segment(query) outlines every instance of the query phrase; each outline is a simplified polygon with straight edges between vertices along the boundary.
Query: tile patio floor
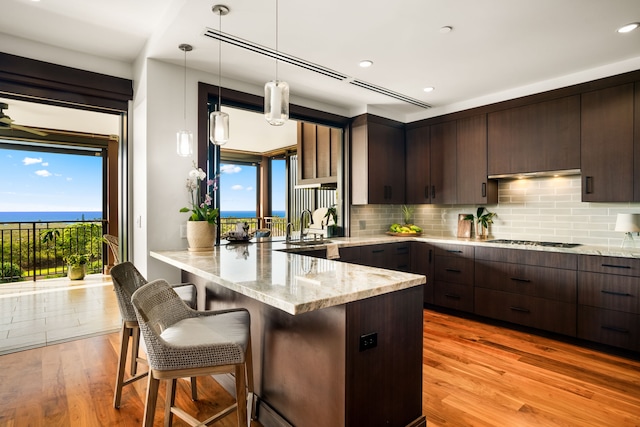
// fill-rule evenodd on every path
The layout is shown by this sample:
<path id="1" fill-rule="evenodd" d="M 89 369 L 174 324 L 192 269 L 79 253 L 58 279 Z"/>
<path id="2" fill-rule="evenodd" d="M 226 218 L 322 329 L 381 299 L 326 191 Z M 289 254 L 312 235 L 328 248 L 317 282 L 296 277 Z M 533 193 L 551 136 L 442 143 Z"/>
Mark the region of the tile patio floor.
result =
<path id="1" fill-rule="evenodd" d="M 0 355 L 95 335 L 118 331 L 121 325 L 120 315 L 110 276 L 99 274 L 87 275 L 84 280 L 72 281 L 66 278 L 0 284 Z"/>

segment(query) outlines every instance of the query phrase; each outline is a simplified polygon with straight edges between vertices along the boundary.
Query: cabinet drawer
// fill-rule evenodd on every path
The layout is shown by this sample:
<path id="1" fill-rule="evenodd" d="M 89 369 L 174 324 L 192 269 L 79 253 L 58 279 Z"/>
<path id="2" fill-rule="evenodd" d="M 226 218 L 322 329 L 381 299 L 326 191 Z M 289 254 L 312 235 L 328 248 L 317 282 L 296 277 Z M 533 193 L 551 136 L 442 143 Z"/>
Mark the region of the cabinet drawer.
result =
<path id="1" fill-rule="evenodd" d="M 636 350 L 640 350 L 640 315 L 585 306 L 578 306 L 578 337 L 584 339 L 627 349 Z"/>
<path id="2" fill-rule="evenodd" d="M 576 270 L 568 270 L 542 267 L 481 260 L 475 260 L 475 286 L 518 294 L 527 295 L 572 303 L 576 303 L 577 275 Z"/>
<path id="3" fill-rule="evenodd" d="M 509 293 L 481 288 L 475 288 L 475 313 L 480 315 L 513 323 L 528 326 L 576 337 L 576 305 L 567 303 L 529 296 Z"/>
<path id="4" fill-rule="evenodd" d="M 449 256 L 467 258 L 474 259 L 474 253 L 475 247 L 466 245 L 446 244 L 438 244 L 435 248 L 435 252 L 436 256 Z"/>
<path id="5" fill-rule="evenodd" d="M 473 264 L 473 260 L 463 258 L 435 256 L 435 279 L 438 281 L 442 281 L 467 285 L 473 285 L 474 280 L 473 275 L 474 271 Z"/>
<path id="6" fill-rule="evenodd" d="M 640 314 L 640 284 L 638 279 L 634 277 L 585 272 L 578 272 L 578 304 L 631 313 Z"/>
<path id="7" fill-rule="evenodd" d="M 473 296 L 474 290 L 472 286 L 436 281 L 434 284 L 434 303 L 439 306 L 445 307 L 468 312 L 473 312 L 473 306 L 474 300 Z"/>
<path id="8" fill-rule="evenodd" d="M 496 261 L 528 265 L 534 265 L 555 268 L 569 269 L 576 270 L 578 263 L 578 255 L 555 252 L 548 252 L 532 249 L 515 249 L 499 248 L 484 246 L 475 247 L 475 258 L 490 261 Z"/>
<path id="9" fill-rule="evenodd" d="M 640 259 L 586 255 L 580 255 L 578 263 L 578 269 L 582 271 L 587 271 L 599 273 L 604 273 L 618 275 L 633 276 L 640 277 Z"/>

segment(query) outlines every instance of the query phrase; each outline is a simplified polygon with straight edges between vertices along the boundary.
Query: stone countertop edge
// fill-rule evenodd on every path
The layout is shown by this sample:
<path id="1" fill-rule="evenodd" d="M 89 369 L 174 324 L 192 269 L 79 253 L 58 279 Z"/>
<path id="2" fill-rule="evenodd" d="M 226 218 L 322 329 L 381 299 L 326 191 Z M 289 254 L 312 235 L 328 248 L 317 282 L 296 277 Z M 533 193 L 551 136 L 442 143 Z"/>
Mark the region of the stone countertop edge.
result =
<path id="1" fill-rule="evenodd" d="M 331 260 L 310 258 L 302 254 L 288 253 L 277 249 L 287 249 L 281 244 L 258 244 L 255 251 L 279 252 L 276 266 L 271 264 L 272 259 L 254 254 L 238 264 L 238 260 L 226 259 L 227 262 L 235 263 L 246 271 L 237 274 L 229 272 L 221 273 L 218 266 L 224 262 L 224 252 L 220 251 L 216 257 L 216 250 L 208 253 L 192 253 L 185 250 L 169 251 L 153 251 L 149 254 L 154 258 L 207 280 L 278 309 L 292 315 L 296 315 L 324 308 L 340 305 L 421 285 L 426 283 L 426 276 L 352 264 Z M 262 271 L 266 268 L 279 270 L 283 266 L 303 262 L 310 263 L 321 263 L 325 271 L 315 272 L 287 271 L 284 283 L 275 282 L 273 278 L 254 277 L 249 280 L 243 280 L 242 276 L 260 263 L 260 268 L 255 271 Z"/>
<path id="2" fill-rule="evenodd" d="M 493 243 L 487 240 L 482 240 L 465 238 L 447 237 L 436 237 L 423 235 L 414 237 L 401 237 L 385 235 L 375 236 L 348 238 L 344 237 L 331 239 L 332 243 L 338 244 L 338 247 L 360 246 L 384 243 L 414 241 L 430 243 L 471 245 L 477 247 L 482 246 L 489 247 L 562 253 L 584 255 L 595 255 L 628 258 L 640 258 L 640 248 L 623 248 L 615 246 L 600 246 L 584 244 L 571 248 L 563 248 L 543 246 L 508 244 Z M 320 249 L 327 245 L 308 246 L 303 248 L 292 248 L 286 249 L 294 252 L 300 252 L 305 250 Z"/>

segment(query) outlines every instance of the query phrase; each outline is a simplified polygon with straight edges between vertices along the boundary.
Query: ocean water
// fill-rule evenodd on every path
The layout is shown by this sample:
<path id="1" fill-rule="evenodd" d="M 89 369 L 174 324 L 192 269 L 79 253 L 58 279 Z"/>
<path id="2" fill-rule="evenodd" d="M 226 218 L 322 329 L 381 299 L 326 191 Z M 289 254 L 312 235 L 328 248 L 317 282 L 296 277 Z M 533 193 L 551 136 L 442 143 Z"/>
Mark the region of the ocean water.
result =
<path id="1" fill-rule="evenodd" d="M 0 212 L 0 223 L 13 222 L 44 222 L 67 221 L 98 220 L 102 219 L 102 211 L 63 211 L 52 211 L 50 212 Z"/>
<path id="2" fill-rule="evenodd" d="M 77 221 L 102 219 L 102 212 L 98 211 L 87 211 L 59 212 L 0 212 L 0 223 L 15 222 L 44 222 L 67 221 Z M 255 211 L 221 210 L 221 218 L 256 218 L 256 213 Z M 286 211 L 273 211 L 273 216 L 284 217 Z"/>

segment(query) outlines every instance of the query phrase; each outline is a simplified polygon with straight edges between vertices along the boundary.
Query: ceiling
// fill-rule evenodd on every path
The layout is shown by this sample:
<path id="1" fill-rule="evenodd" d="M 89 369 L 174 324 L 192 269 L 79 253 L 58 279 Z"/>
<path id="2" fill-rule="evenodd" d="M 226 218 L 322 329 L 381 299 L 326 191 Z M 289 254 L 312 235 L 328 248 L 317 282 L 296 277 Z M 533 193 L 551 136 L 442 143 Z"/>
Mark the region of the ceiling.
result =
<path id="1" fill-rule="evenodd" d="M 347 78 L 338 80 L 282 62 L 279 66 L 279 78 L 290 83 L 292 100 L 311 100 L 355 115 L 363 112 L 388 111 L 390 116 L 410 121 L 486 103 L 562 86 L 640 68 L 640 29 L 624 35 L 615 31 L 624 24 L 640 21 L 640 0 L 406 0 L 385 3 L 379 0 L 323 1 L 279 0 L 279 51 L 343 74 Z M 210 11 L 215 1 L 191 0 L 3 0 L 0 33 L 85 53 L 129 64 L 141 56 L 182 65 L 184 56 L 177 46 L 183 42 L 195 47 L 187 56 L 188 67 L 218 74 L 218 42 L 203 35 L 207 28 L 217 32 L 220 19 Z M 222 18 L 222 33 L 271 49 L 275 48 L 275 1 L 224 0 L 231 12 Z M 222 73 L 224 77 L 260 87 L 275 76 L 275 60 L 229 44 L 222 44 Z M 433 106 L 428 109 L 350 84 L 353 79 L 377 86 Z M 373 67 L 361 68 L 357 64 L 364 59 L 373 60 Z M 448 34 L 440 31 L 445 25 L 453 28 Z M 428 85 L 436 88 L 430 94 L 423 91 Z"/>

